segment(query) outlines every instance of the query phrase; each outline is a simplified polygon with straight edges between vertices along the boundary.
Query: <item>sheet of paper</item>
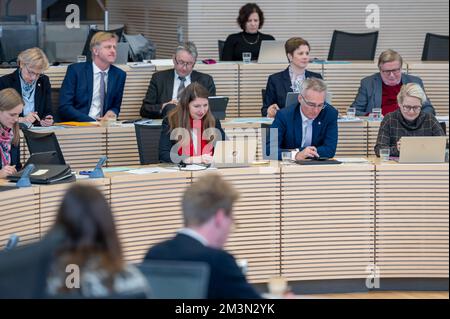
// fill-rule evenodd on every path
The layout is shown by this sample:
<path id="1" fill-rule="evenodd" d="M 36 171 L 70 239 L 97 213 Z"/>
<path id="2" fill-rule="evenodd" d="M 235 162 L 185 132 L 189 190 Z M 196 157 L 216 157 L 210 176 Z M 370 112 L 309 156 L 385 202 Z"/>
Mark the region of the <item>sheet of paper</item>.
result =
<path id="1" fill-rule="evenodd" d="M 369 161 L 368 160 L 364 158 L 352 157 L 342 157 L 338 158 L 335 158 L 336 160 L 341 162 L 344 163 L 369 163 Z"/>

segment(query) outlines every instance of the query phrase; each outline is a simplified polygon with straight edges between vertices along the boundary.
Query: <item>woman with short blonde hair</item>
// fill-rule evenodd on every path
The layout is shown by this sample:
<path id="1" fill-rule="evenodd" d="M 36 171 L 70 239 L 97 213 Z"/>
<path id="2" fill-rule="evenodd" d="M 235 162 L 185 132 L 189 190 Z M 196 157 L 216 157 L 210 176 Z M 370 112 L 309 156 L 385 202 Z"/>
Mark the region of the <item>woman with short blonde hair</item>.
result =
<path id="1" fill-rule="evenodd" d="M 380 149 L 386 148 L 390 148 L 390 155 L 395 157 L 400 155 L 400 139 L 404 136 L 441 136 L 445 135 L 444 131 L 434 115 L 423 111 L 423 105 L 427 103 L 427 98 L 421 86 L 416 83 L 409 83 L 402 86 L 397 97 L 399 108 L 396 110 L 387 114 L 381 123 L 375 148 L 376 155 L 379 156 Z"/>
<path id="2" fill-rule="evenodd" d="M 0 89 L 9 88 L 15 89 L 22 97 L 24 104 L 24 108 L 18 122 L 24 122 L 30 124 L 45 126 L 51 126 L 54 122 L 51 104 L 51 85 L 48 76 L 43 74 L 49 67 L 49 62 L 45 54 L 40 48 L 35 47 L 23 51 L 19 54 L 17 59 L 18 63 L 18 67 L 13 73 L 5 75 L 0 78 Z"/>

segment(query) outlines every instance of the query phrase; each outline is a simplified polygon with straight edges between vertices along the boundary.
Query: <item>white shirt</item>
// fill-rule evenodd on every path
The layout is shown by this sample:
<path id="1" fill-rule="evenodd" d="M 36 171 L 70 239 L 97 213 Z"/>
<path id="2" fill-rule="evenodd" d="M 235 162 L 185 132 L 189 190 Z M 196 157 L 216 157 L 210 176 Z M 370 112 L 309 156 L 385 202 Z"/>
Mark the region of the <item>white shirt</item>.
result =
<path id="1" fill-rule="evenodd" d="M 100 86 L 101 72 L 105 72 L 106 73 L 104 77 L 105 85 L 105 100 L 106 98 L 107 87 L 108 79 L 108 74 L 109 68 L 104 71 L 100 70 L 96 65 L 94 62 L 92 62 L 93 66 L 93 93 L 92 100 L 89 113 L 89 117 L 96 119 L 96 118 L 101 116 L 102 114 L 101 104 L 100 99 Z"/>
<path id="2" fill-rule="evenodd" d="M 188 228 L 183 228 L 178 231 L 179 234 L 183 234 L 188 236 L 198 241 L 205 246 L 208 246 L 208 241 L 201 235 L 192 229 Z"/>
<path id="3" fill-rule="evenodd" d="M 178 89 L 181 83 L 179 76 L 175 70 L 174 71 L 174 75 L 175 73 L 174 80 L 173 90 L 172 99 L 174 100 L 178 100 Z M 191 82 L 191 74 L 187 75 L 185 78 L 184 84 L 186 88 Z"/>
<path id="4" fill-rule="evenodd" d="M 306 132 L 308 125 L 309 120 L 312 123 L 313 121 L 305 116 L 302 111 L 300 105 L 299 110 L 300 108 L 300 113 L 302 120 L 302 146 L 303 148 L 305 143 L 306 137 Z M 294 160 L 296 155 L 299 151 L 299 149 L 295 149 L 297 150 L 291 152 L 291 159 Z M 310 125 L 312 126 L 312 124 Z"/>

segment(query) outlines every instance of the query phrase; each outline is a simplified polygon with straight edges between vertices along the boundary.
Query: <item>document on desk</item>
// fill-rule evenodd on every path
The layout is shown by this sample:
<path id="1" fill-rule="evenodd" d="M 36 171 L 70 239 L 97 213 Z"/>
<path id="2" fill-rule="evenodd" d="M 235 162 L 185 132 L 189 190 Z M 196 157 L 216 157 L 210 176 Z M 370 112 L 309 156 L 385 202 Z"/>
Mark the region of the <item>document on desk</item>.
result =
<path id="1" fill-rule="evenodd" d="M 339 161 L 345 164 L 352 164 L 357 163 L 366 164 L 370 162 L 365 158 L 353 157 L 343 157 L 341 158 L 335 158 L 335 160 Z"/>
<path id="2" fill-rule="evenodd" d="M 127 173 L 129 173 L 139 175 L 149 174 L 156 173 L 171 173 L 179 171 L 177 170 L 160 167 L 149 167 L 147 168 L 143 168 L 135 169 L 127 171 Z"/>
<path id="3" fill-rule="evenodd" d="M 360 118 L 356 117 L 349 118 L 346 116 L 342 116 L 342 117 L 338 119 L 339 124 L 340 123 L 345 122 L 361 122 L 364 121 Z"/>
<path id="4" fill-rule="evenodd" d="M 263 117 L 259 118 L 237 118 L 233 119 L 228 123 L 265 123 L 270 124 L 274 121 L 273 120 L 272 118 L 266 118 Z"/>

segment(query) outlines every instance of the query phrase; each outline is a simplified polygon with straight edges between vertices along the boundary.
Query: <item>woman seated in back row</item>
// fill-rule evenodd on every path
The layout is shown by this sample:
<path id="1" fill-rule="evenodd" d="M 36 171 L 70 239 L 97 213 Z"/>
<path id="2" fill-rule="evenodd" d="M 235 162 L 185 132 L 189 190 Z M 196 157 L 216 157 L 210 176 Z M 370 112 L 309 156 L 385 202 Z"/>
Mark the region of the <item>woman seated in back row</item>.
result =
<path id="1" fill-rule="evenodd" d="M 20 53 L 17 57 L 19 68 L 12 73 L 5 75 L 0 78 L 0 90 L 6 88 L 13 88 L 21 95 L 24 101 L 24 107 L 18 122 L 26 122 L 32 124 L 44 126 L 51 126 L 53 123 L 53 119 L 51 107 L 51 85 L 48 77 L 42 73 L 49 68 L 49 63 L 45 53 L 40 49 L 35 47 L 26 50 Z"/>
<path id="2" fill-rule="evenodd" d="M 273 36 L 261 33 L 259 31 L 262 27 L 264 23 L 264 16 L 262 11 L 256 3 L 248 3 L 241 7 L 238 15 L 237 22 L 243 31 L 239 33 L 229 35 L 225 41 L 221 61 L 243 61 L 242 53 L 250 51 L 252 60 L 258 60 L 261 43 L 262 40 L 276 40 Z"/>
<path id="3" fill-rule="evenodd" d="M 442 136 L 446 134 L 433 114 L 424 112 L 422 107 L 427 100 L 425 93 L 419 84 L 415 83 L 409 83 L 402 86 L 397 98 L 399 109 L 390 113 L 386 114 L 380 126 L 375 147 L 375 153 L 379 158 L 381 149 L 386 148 L 390 148 L 390 155 L 395 157 L 399 156 L 400 144 L 401 137 L 406 136 Z"/>
<path id="4" fill-rule="evenodd" d="M 301 90 L 303 81 L 307 78 L 315 77 L 316 78 L 323 79 L 320 74 L 306 70 L 309 63 L 310 44 L 307 41 L 300 37 L 294 37 L 287 40 L 285 44 L 285 51 L 290 65 L 283 71 L 271 75 L 268 79 L 263 104 L 261 111 L 263 117 L 269 117 L 274 118 L 278 110 L 285 107 L 286 99 L 287 92 L 300 92 Z"/>
<path id="5" fill-rule="evenodd" d="M 20 132 L 18 120 L 23 108 L 23 102 L 21 97 L 13 88 L 8 88 L 0 91 L 0 178 L 4 178 L 17 172 L 21 168 L 20 157 L 20 149 L 19 145 L 20 139 L 19 132 Z"/>
<path id="6" fill-rule="evenodd" d="M 208 164 L 212 163 L 212 157 L 215 143 L 219 140 L 225 140 L 225 134 L 222 128 L 219 120 L 215 119 L 209 108 L 208 99 L 209 93 L 202 85 L 197 82 L 193 82 L 182 91 L 177 106 L 163 120 L 159 146 L 159 158 L 160 162 L 178 163 L 182 162 L 187 164 L 196 163 L 201 163 Z"/>

